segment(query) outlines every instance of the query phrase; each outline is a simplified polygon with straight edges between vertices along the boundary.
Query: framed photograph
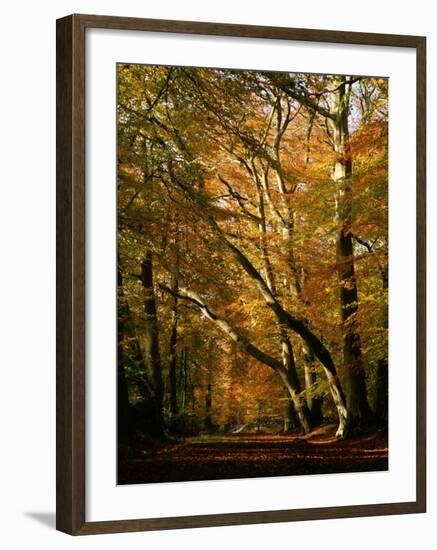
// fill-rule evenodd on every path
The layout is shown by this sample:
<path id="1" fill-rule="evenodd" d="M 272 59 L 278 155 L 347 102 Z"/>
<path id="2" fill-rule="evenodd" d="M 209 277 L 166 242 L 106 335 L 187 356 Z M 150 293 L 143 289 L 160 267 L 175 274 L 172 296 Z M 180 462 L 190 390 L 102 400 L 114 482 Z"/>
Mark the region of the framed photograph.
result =
<path id="1" fill-rule="evenodd" d="M 426 157 L 426 41 L 424 37 L 82 15 L 73 15 L 57 20 L 57 529 L 72 535 L 414 513 L 426 511 L 425 251 Z"/>

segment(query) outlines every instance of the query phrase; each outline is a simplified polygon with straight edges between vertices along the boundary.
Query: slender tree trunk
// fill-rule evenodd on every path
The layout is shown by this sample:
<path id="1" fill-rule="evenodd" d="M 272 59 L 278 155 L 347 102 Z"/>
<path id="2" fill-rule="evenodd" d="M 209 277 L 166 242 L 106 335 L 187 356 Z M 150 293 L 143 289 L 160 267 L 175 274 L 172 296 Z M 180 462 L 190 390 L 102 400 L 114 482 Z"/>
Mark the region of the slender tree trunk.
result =
<path id="1" fill-rule="evenodd" d="M 343 383 L 346 396 L 348 414 L 347 425 L 347 433 L 356 433 L 367 429 L 370 419 L 371 413 L 367 398 L 364 370 L 362 368 L 361 344 L 356 324 L 356 314 L 358 310 L 358 296 L 355 272 L 353 245 L 351 228 L 352 224 L 352 202 L 350 184 L 350 179 L 352 171 L 352 164 L 350 151 L 348 121 L 349 109 L 350 85 L 345 76 L 333 83 L 335 90 L 332 94 L 333 98 L 331 113 L 332 117 L 329 121 L 335 156 L 332 178 L 336 184 L 336 215 L 338 227 L 336 246 L 336 257 L 339 275 L 340 287 L 340 303 L 343 332 L 343 360 L 344 364 Z"/>
<path id="2" fill-rule="evenodd" d="M 298 301 L 302 301 L 302 287 L 299 276 L 294 253 L 293 241 L 293 236 L 294 226 L 292 218 L 292 214 L 290 211 L 290 219 L 288 228 L 283 233 L 284 240 L 289 254 L 289 266 L 291 271 L 290 288 L 290 294 Z M 310 390 L 316 382 L 317 377 L 314 368 L 314 356 L 308 343 L 302 339 L 301 344 L 303 359 L 303 364 L 305 376 L 305 386 L 306 390 Z M 306 400 L 311 417 L 313 426 L 320 424 L 323 419 L 321 407 L 321 402 L 320 398 L 309 396 L 307 393 Z"/>
<path id="3" fill-rule="evenodd" d="M 210 225 L 220 240 L 227 248 L 250 277 L 264 299 L 267 305 L 274 313 L 279 323 L 285 325 L 301 337 L 308 345 L 321 364 L 328 382 L 329 388 L 337 410 L 339 422 L 336 437 L 344 437 L 346 424 L 347 412 L 345 398 L 332 357 L 325 345 L 310 329 L 306 320 L 296 318 L 286 311 L 272 294 L 264 280 L 249 260 L 237 247 L 227 240 L 217 225 L 210 219 Z M 257 359 L 278 371 L 275 360 L 275 366 L 266 354 L 257 349 L 229 327 L 227 323 L 210 312 L 198 295 L 185 287 L 184 293 L 187 298 L 197 303 L 202 311 L 236 342 L 241 342 L 247 352 Z M 167 267 L 171 273 L 173 271 Z"/>
<path id="4" fill-rule="evenodd" d="M 388 407 L 389 391 L 388 357 L 384 357 L 379 360 L 377 370 L 376 389 L 377 387 L 376 397 L 375 412 L 378 423 L 381 427 L 388 428 Z M 384 291 L 388 293 L 388 267 L 386 263 L 381 269 L 382 282 Z M 382 328 L 388 330 L 388 308 L 385 306 L 381 321 Z"/>
<path id="5" fill-rule="evenodd" d="M 212 428 L 212 387 L 211 383 L 208 383 L 206 388 L 205 401 L 205 419 L 204 426 L 205 430 L 210 431 Z"/>
<path id="6" fill-rule="evenodd" d="M 118 329 L 117 371 L 117 397 L 118 411 L 117 415 L 118 429 L 118 435 L 119 439 L 124 436 L 127 436 L 131 434 L 133 430 L 132 412 L 129 400 L 128 387 L 125 372 L 125 355 L 123 347 L 124 345 L 124 315 L 123 310 L 125 306 L 119 304 Z"/>
<path id="7" fill-rule="evenodd" d="M 171 415 L 174 416 L 178 414 L 177 389 L 177 335 L 178 313 L 178 300 L 177 296 L 178 288 L 177 278 L 174 276 L 173 289 L 175 293 L 174 298 L 174 303 L 172 309 L 172 320 L 170 340 L 170 351 L 169 374 L 170 409 Z"/>
<path id="8" fill-rule="evenodd" d="M 257 180 L 255 180 L 256 190 L 257 188 L 258 212 L 260 221 L 258 225 L 259 231 L 259 238 L 261 254 L 263 262 L 263 270 L 265 279 L 268 286 L 273 295 L 276 295 L 276 291 L 273 270 L 269 257 L 266 234 L 267 229 L 266 227 L 265 210 L 263 193 L 258 184 Z M 254 166 L 254 172 L 256 169 Z"/>
<path id="9" fill-rule="evenodd" d="M 321 341 L 309 328 L 307 321 L 296 319 L 286 311 L 282 307 L 268 289 L 251 264 L 237 248 L 225 240 L 225 244 L 246 272 L 252 278 L 266 302 L 278 319 L 302 338 L 303 342 L 320 362 L 328 382 L 331 394 L 338 413 L 338 428 L 335 436 L 341 438 L 346 436 L 346 427 L 347 417 L 346 398 L 339 380 L 333 360 L 328 350 Z M 265 171 L 261 183 L 269 206 L 277 222 L 282 229 L 284 238 L 291 244 L 290 235 L 292 217 L 289 212 L 284 216 L 275 205 L 270 195 L 267 170 Z M 276 169 L 277 181 L 279 190 L 284 197 L 286 193 L 285 183 L 280 161 L 279 146 L 284 129 L 280 106 L 280 102 L 277 102 L 277 132 L 275 142 L 275 164 L 280 170 Z M 317 108 L 317 104 L 311 102 L 303 101 L 312 109 L 320 111 L 323 116 L 330 116 L 329 112 Z M 292 266 L 292 272 L 296 274 L 294 256 L 291 256 Z M 302 96 L 294 97 L 302 103 Z M 295 96 L 287 88 L 286 93 Z M 300 287 L 297 283 L 296 290 Z"/>
<path id="10" fill-rule="evenodd" d="M 280 373 L 284 384 L 288 391 L 292 399 L 295 411 L 301 425 L 305 433 L 310 433 L 312 426 L 311 414 L 305 400 L 301 395 L 301 386 L 297 374 L 294 358 L 293 348 L 284 328 L 282 328 L 281 342 L 282 348 L 282 360 L 284 368 L 284 374 Z"/>
<path id="11" fill-rule="evenodd" d="M 141 268 L 141 278 L 145 294 L 144 305 L 145 320 L 144 341 L 144 357 L 147 368 L 150 373 L 150 378 L 153 382 L 154 399 L 152 416 L 153 415 L 152 423 L 156 436 L 162 436 L 164 432 L 163 411 L 163 398 L 164 390 L 159 349 L 159 334 L 156 302 L 153 279 L 153 267 L 152 254 L 149 250 L 145 255 Z"/>
<path id="12" fill-rule="evenodd" d="M 298 425 L 298 421 L 295 410 L 293 401 L 290 396 L 287 388 L 284 388 L 286 399 L 285 403 L 284 420 L 284 427 L 283 429 L 284 433 L 288 433 Z"/>
<path id="13" fill-rule="evenodd" d="M 117 342 L 117 406 L 118 404 L 117 421 L 118 437 L 120 441 L 124 437 L 129 437 L 132 433 L 134 429 L 133 424 L 132 412 L 129 400 L 128 387 L 125 372 L 125 354 L 124 349 L 125 327 L 126 321 L 128 317 L 128 306 L 122 298 L 121 287 L 122 289 L 122 277 L 120 269 L 120 260 L 118 256 L 118 262 L 117 281 L 119 292 L 118 297 Z"/>
<path id="14" fill-rule="evenodd" d="M 310 144 L 311 136 L 315 119 L 316 111 L 314 110 L 310 112 L 310 116 L 306 133 L 306 137 L 305 154 L 304 159 L 305 165 L 308 165 L 310 160 Z"/>
<path id="15" fill-rule="evenodd" d="M 301 389 L 299 380 L 297 376 L 292 347 L 291 342 L 288 337 L 284 328 L 281 334 L 282 350 L 282 361 L 279 361 L 273 357 L 265 353 L 254 345 L 244 336 L 238 332 L 225 320 L 217 316 L 200 297 L 197 293 L 185 287 L 181 278 L 179 278 L 179 288 L 180 296 L 191 301 L 197 305 L 207 318 L 213 322 L 237 344 L 244 350 L 253 357 L 276 371 L 280 376 L 283 383 L 289 392 L 293 400 L 297 415 L 305 432 L 308 433 L 311 429 L 311 420 L 309 411 L 305 401 L 301 395 Z M 172 289 L 168 289 L 171 294 Z"/>
<path id="16" fill-rule="evenodd" d="M 175 351 L 176 345 L 176 329 L 173 325 L 170 339 L 171 353 L 170 361 L 169 366 L 169 382 L 170 404 L 170 411 L 172 416 L 178 415 L 177 388 L 177 356 Z"/>
<path id="17" fill-rule="evenodd" d="M 285 326 L 281 322 L 280 327 L 281 353 L 282 362 L 287 375 L 286 387 L 290 394 L 297 417 L 305 433 L 311 431 L 312 424 L 310 412 L 305 402 L 299 395 L 301 392 L 301 387 L 297 373 L 294 355 L 294 351 Z M 266 222 L 263 191 L 256 173 L 256 167 L 253 162 L 252 167 L 255 178 L 254 182 L 257 190 L 259 225 L 260 248 L 263 262 L 263 267 L 264 275 L 268 288 L 272 295 L 276 297 L 276 288 L 273 270 L 269 258 L 268 249 L 266 239 Z"/>
<path id="18" fill-rule="evenodd" d="M 274 217 L 281 228 L 284 249 L 287 255 L 289 272 L 285 277 L 285 284 L 288 288 L 291 296 L 297 301 L 302 301 L 302 287 L 295 256 L 294 237 L 294 213 L 287 200 L 287 193 L 293 193 L 297 185 L 291 184 L 287 190 L 281 163 L 280 148 L 281 140 L 289 120 L 289 114 L 284 118 L 282 111 L 282 104 L 278 95 L 275 107 L 277 118 L 276 134 L 273 148 L 275 160 L 274 167 L 278 189 L 283 203 L 280 209 L 276 208 L 270 200 L 269 204 Z M 307 399 L 309 416 L 313 425 L 320 424 L 322 420 L 321 404 L 319 399 Z M 305 386 L 312 385 L 316 382 L 316 376 L 309 366 L 304 354 Z M 269 199 L 268 189 L 267 172 L 260 180 L 261 184 L 261 193 L 265 192 Z M 309 152 L 308 145 L 314 120 L 316 114 L 312 113 L 307 133 L 307 147 Z M 307 351 L 307 355 L 312 354 L 307 343 L 303 339 L 302 349 Z M 264 202 L 259 212 L 265 226 Z M 268 285 L 269 279 L 266 275 L 266 281 Z M 258 194 L 260 190 L 258 185 Z"/>
<path id="19" fill-rule="evenodd" d="M 183 349 L 181 355 L 181 369 L 182 371 L 181 376 L 182 380 L 181 399 L 181 408 L 182 412 L 185 412 L 186 406 L 187 393 L 188 379 L 187 369 L 188 359 L 188 353 L 186 349 Z"/>
<path id="20" fill-rule="evenodd" d="M 314 370 L 314 357 L 310 349 L 304 341 L 302 347 L 304 363 L 305 381 L 305 387 L 309 393 L 315 384 L 317 379 Z M 315 397 L 307 394 L 306 399 L 309 410 L 310 410 L 314 426 L 321 424 L 323 420 L 322 409 L 321 410 L 322 400 L 320 397 Z"/>
<path id="21" fill-rule="evenodd" d="M 256 431 L 257 433 L 260 432 L 261 424 L 261 417 L 262 409 L 260 401 L 258 401 L 257 404 L 257 408 L 256 427 Z"/>

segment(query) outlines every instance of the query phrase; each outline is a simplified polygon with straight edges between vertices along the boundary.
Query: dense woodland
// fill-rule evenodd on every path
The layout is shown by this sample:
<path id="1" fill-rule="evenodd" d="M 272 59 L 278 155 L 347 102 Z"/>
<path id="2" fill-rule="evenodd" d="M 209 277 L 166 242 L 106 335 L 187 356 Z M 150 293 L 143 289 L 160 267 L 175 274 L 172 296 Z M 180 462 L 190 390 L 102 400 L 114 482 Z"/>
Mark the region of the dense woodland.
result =
<path id="1" fill-rule="evenodd" d="M 118 275 L 118 423 L 119 457 L 122 462 L 133 447 L 154 454 L 161 444 L 221 435 L 312 434 L 319 426 L 336 426 L 332 434 L 342 442 L 377 431 L 386 434 L 388 406 L 388 79 L 353 76 L 337 76 L 119 64 L 117 109 Z"/>

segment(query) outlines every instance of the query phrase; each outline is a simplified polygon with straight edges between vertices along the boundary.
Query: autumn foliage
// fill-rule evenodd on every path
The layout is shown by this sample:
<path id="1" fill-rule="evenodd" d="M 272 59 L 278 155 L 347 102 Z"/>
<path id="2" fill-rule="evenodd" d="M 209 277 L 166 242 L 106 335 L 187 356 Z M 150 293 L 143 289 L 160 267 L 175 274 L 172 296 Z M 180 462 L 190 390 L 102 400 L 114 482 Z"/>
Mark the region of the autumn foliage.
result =
<path id="1" fill-rule="evenodd" d="M 119 64 L 117 97 L 118 329 L 119 442 L 159 446 L 158 441 L 209 434 L 250 433 L 254 434 L 309 433 L 323 423 L 336 424 L 337 438 L 348 438 L 387 426 L 388 379 L 388 80 L 379 78 L 355 77 Z"/>

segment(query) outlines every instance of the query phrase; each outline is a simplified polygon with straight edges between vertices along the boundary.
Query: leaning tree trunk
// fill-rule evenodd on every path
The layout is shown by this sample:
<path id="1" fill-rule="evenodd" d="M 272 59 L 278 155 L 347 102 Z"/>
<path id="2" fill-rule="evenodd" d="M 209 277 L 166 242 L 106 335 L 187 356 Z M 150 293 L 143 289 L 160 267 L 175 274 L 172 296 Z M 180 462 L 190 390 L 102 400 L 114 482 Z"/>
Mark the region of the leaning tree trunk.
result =
<path id="1" fill-rule="evenodd" d="M 293 238 L 294 232 L 294 217 L 293 213 L 290 209 L 288 212 L 288 222 L 284 228 L 283 233 L 283 237 L 286 248 L 288 252 L 288 264 L 291 272 L 291 276 L 289 284 L 290 293 L 296 301 L 303 301 L 302 291 L 302 287 L 298 272 L 294 250 Z M 310 392 L 316 381 L 316 374 L 314 370 L 314 356 L 309 346 L 305 340 L 302 340 L 301 344 L 305 377 L 305 389 Z M 321 407 L 321 400 L 318 398 L 307 395 L 306 400 L 313 426 L 320 424 L 323 419 Z"/>
<path id="2" fill-rule="evenodd" d="M 234 244 L 227 240 L 215 222 L 210 219 L 210 225 L 215 231 L 220 240 L 234 257 L 250 277 L 263 297 L 267 305 L 274 313 L 279 323 L 286 326 L 301 337 L 307 344 L 321 364 L 328 382 L 329 388 L 337 410 L 338 416 L 338 428 L 336 434 L 337 437 L 342 438 L 346 436 L 346 426 L 347 414 L 346 401 L 331 354 L 324 344 L 310 328 L 306 320 L 296 318 L 283 308 L 276 298 L 271 292 L 263 278 L 250 261 Z"/>
<path id="3" fill-rule="evenodd" d="M 352 201 L 350 183 L 352 171 L 352 165 L 349 141 L 348 119 L 351 85 L 345 76 L 333 82 L 335 88 L 332 94 L 331 117 L 329 123 L 335 156 L 332 178 L 336 185 L 336 220 L 338 224 L 336 246 L 336 257 L 340 286 L 340 302 L 343 337 L 343 363 L 344 367 L 343 382 L 346 398 L 348 414 L 346 431 L 348 434 L 361 432 L 367 428 L 371 417 L 371 413 L 367 398 L 364 370 L 362 364 L 361 344 L 356 321 L 356 316 L 358 309 L 358 296 L 355 272 L 352 233 Z"/>
<path id="4" fill-rule="evenodd" d="M 281 357 L 284 368 L 287 375 L 283 381 L 291 397 L 296 415 L 305 433 L 311 432 L 312 424 L 311 414 L 305 402 L 300 395 L 301 391 L 301 387 L 297 373 L 294 355 L 294 351 L 290 340 L 287 334 L 287 329 L 284 324 L 280 324 Z M 273 269 L 269 257 L 266 234 L 267 232 L 263 191 L 258 178 L 255 163 L 252 164 L 254 180 L 257 192 L 259 223 L 259 229 L 260 249 L 263 262 L 263 271 L 267 286 L 272 295 L 276 297 L 277 294 Z"/>
<path id="5" fill-rule="evenodd" d="M 163 397 L 164 391 L 159 346 L 159 333 L 156 302 L 153 279 L 153 269 L 152 254 L 149 250 L 145 255 L 144 259 L 141 265 L 141 278 L 145 294 L 144 303 L 145 322 L 144 337 L 144 359 L 149 373 L 149 377 L 153 382 L 153 401 L 151 413 L 151 425 L 155 435 L 162 436 L 164 432 L 163 411 Z"/>
<path id="6" fill-rule="evenodd" d="M 209 307 L 196 292 L 187 288 L 183 282 L 181 276 L 179 276 L 179 297 L 192 301 L 198 307 L 209 320 L 213 322 L 226 334 L 245 351 L 254 358 L 268 366 L 279 374 L 284 385 L 287 389 L 293 401 L 298 418 L 305 432 L 308 433 L 311 429 L 311 420 L 309 411 L 305 401 L 301 394 L 301 389 L 299 380 L 297 376 L 292 347 L 284 326 L 281 334 L 282 356 L 282 360 L 280 361 L 264 352 L 251 343 L 248 339 L 236 330 L 225 320 L 219 317 Z M 171 293 L 174 292 L 170 289 L 165 289 Z"/>
<path id="7" fill-rule="evenodd" d="M 275 206 L 270 196 L 268 178 L 268 173 L 265 169 L 263 176 L 256 181 L 262 207 L 259 211 L 260 218 L 264 224 L 264 234 L 265 232 L 264 195 L 265 194 L 273 216 L 281 231 L 284 249 L 287 259 L 287 264 L 289 271 L 283 278 L 284 282 L 294 300 L 298 302 L 302 302 L 302 286 L 296 260 L 294 240 L 295 227 L 294 220 L 294 212 L 290 204 L 289 195 L 296 190 L 297 182 L 289 182 L 288 189 L 286 183 L 281 161 L 280 147 L 283 136 L 290 120 L 290 111 L 283 117 L 281 98 L 278 94 L 275 104 L 276 120 L 276 130 L 273 145 L 274 162 L 270 164 L 276 176 L 277 189 L 282 200 L 281 207 Z M 304 358 L 305 386 L 308 390 L 316 381 L 316 374 L 310 367 L 306 357 L 312 355 L 307 343 L 302 341 L 302 347 Z M 320 401 L 316 399 L 306 398 L 312 425 L 320 424 L 322 420 Z M 307 142 L 309 142 L 315 115 L 314 112 L 311 116 L 310 128 L 307 133 Z M 266 281 L 269 286 L 268 270 L 266 269 Z M 254 173 L 256 167 L 252 164 Z"/>
<path id="8" fill-rule="evenodd" d="M 301 387 L 299 379 L 297 375 L 296 366 L 294 360 L 294 354 L 291 342 L 286 333 L 285 329 L 282 328 L 281 340 L 282 354 L 282 359 L 284 370 L 280 372 L 281 378 L 291 397 L 296 415 L 305 433 L 310 433 L 312 426 L 311 414 L 306 402 L 301 395 Z"/>

